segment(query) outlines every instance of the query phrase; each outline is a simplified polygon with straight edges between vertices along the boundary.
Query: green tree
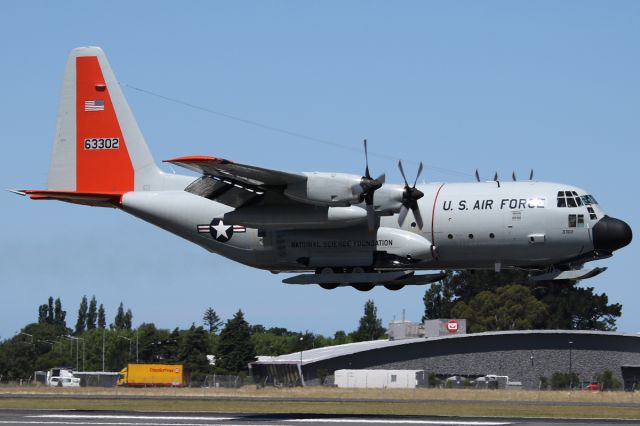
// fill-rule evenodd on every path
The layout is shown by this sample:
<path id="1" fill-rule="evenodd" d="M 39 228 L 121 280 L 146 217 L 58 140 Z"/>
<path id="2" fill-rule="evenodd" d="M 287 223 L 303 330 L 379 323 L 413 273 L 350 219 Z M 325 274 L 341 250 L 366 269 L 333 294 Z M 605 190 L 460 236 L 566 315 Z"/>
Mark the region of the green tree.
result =
<path id="1" fill-rule="evenodd" d="M 123 328 L 128 331 L 132 330 L 132 319 L 133 317 L 131 309 L 127 309 L 127 311 L 124 316 L 123 323 Z"/>
<path id="2" fill-rule="evenodd" d="M 512 284 L 518 284 L 528 287 L 534 297 L 545 305 L 548 313 L 542 322 L 534 327 L 542 329 L 582 329 L 615 330 L 615 322 L 621 315 L 622 306 L 618 304 L 609 304 L 607 294 L 595 294 L 593 287 L 582 288 L 575 283 L 559 281 L 541 282 L 530 282 L 527 271 L 504 270 L 498 273 L 491 271 L 465 271 L 449 273 L 440 283 L 432 285 L 426 292 L 424 297 L 425 311 L 423 319 L 446 318 L 456 316 L 451 312 L 458 303 L 463 302 L 468 306 L 472 299 L 484 291 L 495 292 L 500 287 Z"/>
<path id="3" fill-rule="evenodd" d="M 54 324 L 54 301 L 53 297 L 50 296 L 48 299 L 47 312 L 47 318 L 46 322 L 50 324 Z"/>
<path id="4" fill-rule="evenodd" d="M 208 344 L 207 333 L 202 326 L 197 327 L 192 324 L 191 328 L 185 333 L 179 353 L 179 359 L 185 366 L 190 375 L 190 381 L 191 385 L 200 384 L 209 372 L 210 368 L 208 360 L 206 356 L 208 352 Z"/>
<path id="5" fill-rule="evenodd" d="M 92 297 L 88 308 L 86 320 L 86 330 L 92 330 L 96 328 L 97 314 L 97 303 L 95 295 Z"/>
<path id="6" fill-rule="evenodd" d="M 48 306 L 47 304 L 43 304 L 39 306 L 38 311 L 38 323 L 41 324 L 47 323 L 48 311 Z"/>
<path id="7" fill-rule="evenodd" d="M 422 321 L 433 319 L 446 318 L 451 317 L 451 310 L 455 304 L 454 299 L 454 295 L 451 287 L 441 283 L 435 283 L 430 286 L 423 299 L 425 309 Z"/>
<path id="8" fill-rule="evenodd" d="M 239 310 L 232 319 L 228 320 L 225 326 L 221 332 L 216 354 L 216 368 L 228 372 L 238 372 L 247 370 L 249 362 L 255 361 L 255 350 L 251 338 L 249 325 L 245 319 L 241 310 Z"/>
<path id="9" fill-rule="evenodd" d="M 498 330 L 517 330 L 539 328 L 543 324 L 547 310 L 544 304 L 534 297 L 528 287 L 517 285 L 507 285 L 492 291 L 483 291 L 471 299 L 468 304 L 462 301 L 458 302 L 452 310 L 453 317 L 465 318 L 469 321 L 468 328 L 470 332 L 478 332 Z"/>
<path id="10" fill-rule="evenodd" d="M 210 307 L 205 310 L 203 317 L 203 321 L 209 333 L 216 333 L 222 324 L 222 322 L 217 313 Z"/>
<path id="11" fill-rule="evenodd" d="M 56 298 L 55 303 L 53 318 L 53 323 L 59 326 L 66 328 L 66 313 L 67 312 L 62 309 L 62 304 L 60 298 Z"/>
<path id="12" fill-rule="evenodd" d="M 359 326 L 357 330 L 351 334 L 352 339 L 354 342 L 374 340 L 379 339 L 385 335 L 386 329 L 382 325 L 382 320 L 377 317 L 377 308 L 372 300 L 368 300 L 364 306 L 364 314 L 359 321 Z"/>
<path id="13" fill-rule="evenodd" d="M 622 304 L 609 304 L 607 294 L 594 294 L 594 287 L 578 287 L 575 283 L 555 282 L 547 282 L 535 288 L 535 293 L 540 300 L 547 305 L 550 314 L 546 319 L 545 328 L 557 329 L 599 330 L 608 331 L 615 330 L 616 319 L 621 316 Z"/>
<path id="14" fill-rule="evenodd" d="M 556 390 L 571 389 L 576 387 L 580 383 L 578 374 L 574 372 L 569 373 L 563 372 L 554 372 L 551 377 L 551 381 L 550 385 L 552 390 Z"/>
<path id="15" fill-rule="evenodd" d="M 98 317 L 97 322 L 98 328 L 103 329 L 107 328 L 106 327 L 106 317 L 105 310 L 103 304 L 99 305 L 98 313 Z"/>
<path id="16" fill-rule="evenodd" d="M 343 344 L 350 343 L 350 340 L 344 330 L 339 330 L 335 332 L 334 337 L 334 343 L 335 345 L 339 345 Z"/>
<path id="17" fill-rule="evenodd" d="M 618 390 L 622 387 L 620 381 L 615 378 L 611 370 L 606 370 L 597 376 L 597 380 L 600 386 L 600 389 L 604 391 L 613 391 Z"/>
<path id="18" fill-rule="evenodd" d="M 125 316 L 124 307 L 122 302 L 120 302 L 114 321 L 112 328 L 119 330 L 125 329 Z"/>
<path id="19" fill-rule="evenodd" d="M 81 300 L 78 312 L 76 325 L 75 326 L 75 335 L 77 336 L 81 334 L 85 331 L 87 320 L 87 313 L 88 307 L 87 298 L 85 294 Z"/>

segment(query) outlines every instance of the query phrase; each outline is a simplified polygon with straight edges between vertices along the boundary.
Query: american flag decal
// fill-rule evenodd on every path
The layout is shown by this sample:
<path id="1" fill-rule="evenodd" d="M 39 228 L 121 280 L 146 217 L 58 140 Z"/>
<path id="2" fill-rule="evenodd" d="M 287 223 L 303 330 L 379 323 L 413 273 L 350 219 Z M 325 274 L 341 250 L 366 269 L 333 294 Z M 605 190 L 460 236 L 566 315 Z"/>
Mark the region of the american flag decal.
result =
<path id="1" fill-rule="evenodd" d="M 84 111 L 103 111 L 104 109 L 104 101 L 102 100 L 86 100 L 84 103 Z"/>

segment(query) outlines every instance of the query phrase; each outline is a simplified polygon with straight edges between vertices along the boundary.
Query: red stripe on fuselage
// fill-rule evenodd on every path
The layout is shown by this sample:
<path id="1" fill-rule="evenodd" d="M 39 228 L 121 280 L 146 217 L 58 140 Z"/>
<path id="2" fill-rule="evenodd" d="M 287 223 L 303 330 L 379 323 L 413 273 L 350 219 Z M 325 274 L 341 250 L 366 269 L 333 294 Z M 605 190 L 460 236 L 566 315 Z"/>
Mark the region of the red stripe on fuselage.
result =
<path id="1" fill-rule="evenodd" d="M 441 184 L 437 191 L 436 196 L 435 196 L 432 208 L 431 229 L 431 242 L 434 247 L 436 246 L 435 239 L 434 231 L 435 217 L 435 210 L 438 198 L 439 195 L 441 190 L 445 184 Z"/>

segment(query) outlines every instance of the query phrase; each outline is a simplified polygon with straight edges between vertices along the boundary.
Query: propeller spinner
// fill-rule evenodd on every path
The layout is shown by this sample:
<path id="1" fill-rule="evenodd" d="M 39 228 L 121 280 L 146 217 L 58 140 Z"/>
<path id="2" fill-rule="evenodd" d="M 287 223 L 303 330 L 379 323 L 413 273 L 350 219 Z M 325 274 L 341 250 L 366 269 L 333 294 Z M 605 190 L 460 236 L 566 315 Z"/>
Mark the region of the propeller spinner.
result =
<path id="1" fill-rule="evenodd" d="M 423 192 L 416 188 L 417 181 L 423 169 L 423 165 L 421 161 L 413 186 L 409 186 L 403 169 L 401 161 L 399 161 L 398 166 L 405 183 L 404 191 L 402 195 L 402 205 L 399 213 L 398 222 L 400 226 L 402 226 L 410 209 L 413 213 L 417 224 L 420 230 L 423 226 L 423 222 L 419 208 L 418 200 L 424 196 Z"/>
<path id="2" fill-rule="evenodd" d="M 375 179 L 372 178 L 369 171 L 368 162 L 367 140 L 365 138 L 364 143 L 365 159 L 366 163 L 365 174 L 361 179 L 360 183 L 356 185 L 352 188 L 355 194 L 360 195 L 360 200 L 365 202 L 367 214 L 367 218 L 369 231 L 375 231 L 375 220 L 374 195 L 375 191 L 381 187 L 385 181 L 385 174 L 382 174 Z"/>

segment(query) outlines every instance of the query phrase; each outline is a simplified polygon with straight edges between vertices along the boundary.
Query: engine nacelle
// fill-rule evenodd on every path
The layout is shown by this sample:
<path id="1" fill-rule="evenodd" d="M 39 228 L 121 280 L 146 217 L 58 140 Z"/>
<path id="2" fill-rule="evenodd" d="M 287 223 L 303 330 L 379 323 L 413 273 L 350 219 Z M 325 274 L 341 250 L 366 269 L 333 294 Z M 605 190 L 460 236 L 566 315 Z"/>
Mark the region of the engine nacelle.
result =
<path id="1" fill-rule="evenodd" d="M 353 187 L 360 183 L 361 177 L 353 174 L 335 173 L 323 173 L 315 172 L 313 173 L 306 173 L 307 181 L 291 185 L 283 192 L 287 197 L 306 204 L 311 204 L 323 206 L 344 207 L 359 203 L 361 197 L 353 191 Z"/>
<path id="2" fill-rule="evenodd" d="M 411 232 L 395 228 L 379 227 L 377 234 L 377 244 L 376 251 L 381 252 L 385 252 L 389 255 L 396 256 L 400 259 L 412 259 L 416 261 L 426 261 L 432 259 L 432 242 L 418 234 Z"/>

